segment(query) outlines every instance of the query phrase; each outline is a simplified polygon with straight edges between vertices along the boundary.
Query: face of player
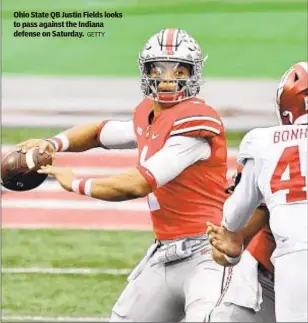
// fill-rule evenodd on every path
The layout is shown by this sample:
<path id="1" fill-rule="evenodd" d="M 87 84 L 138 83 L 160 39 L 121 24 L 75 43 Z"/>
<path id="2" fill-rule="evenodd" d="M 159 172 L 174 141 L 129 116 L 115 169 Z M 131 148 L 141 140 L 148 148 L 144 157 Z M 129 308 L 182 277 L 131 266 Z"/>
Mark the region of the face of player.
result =
<path id="1" fill-rule="evenodd" d="M 163 109 L 172 107 L 176 103 L 181 101 L 183 98 L 188 96 L 188 90 L 187 85 L 192 73 L 192 66 L 188 64 L 185 64 L 177 62 L 150 62 L 146 67 L 147 80 L 151 91 L 151 96 L 154 100 L 156 106 L 158 106 Z"/>
<path id="2" fill-rule="evenodd" d="M 181 80 L 187 80 L 190 76 L 190 69 L 189 65 L 185 65 L 180 63 L 172 62 L 156 62 L 151 64 L 149 74 L 149 78 L 157 80 L 157 88 L 158 92 L 175 92 L 180 90 L 181 86 Z"/>

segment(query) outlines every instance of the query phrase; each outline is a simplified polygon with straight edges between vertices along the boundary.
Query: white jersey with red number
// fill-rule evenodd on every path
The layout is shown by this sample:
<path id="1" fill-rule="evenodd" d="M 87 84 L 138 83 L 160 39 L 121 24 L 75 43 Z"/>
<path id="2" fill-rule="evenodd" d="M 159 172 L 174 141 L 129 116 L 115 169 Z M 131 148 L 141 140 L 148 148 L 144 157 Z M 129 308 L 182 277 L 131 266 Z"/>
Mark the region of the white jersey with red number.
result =
<path id="1" fill-rule="evenodd" d="M 270 226 L 275 238 L 277 246 L 274 257 L 281 254 L 307 248 L 307 220 L 308 216 L 307 211 L 307 171 L 308 125 L 291 125 L 289 126 L 279 126 L 267 128 L 258 128 L 251 131 L 246 135 L 241 144 L 238 159 L 239 162 L 244 164 L 246 160 L 253 159 L 254 163 L 254 174 L 256 182 L 256 186 L 264 200 L 270 212 Z"/>

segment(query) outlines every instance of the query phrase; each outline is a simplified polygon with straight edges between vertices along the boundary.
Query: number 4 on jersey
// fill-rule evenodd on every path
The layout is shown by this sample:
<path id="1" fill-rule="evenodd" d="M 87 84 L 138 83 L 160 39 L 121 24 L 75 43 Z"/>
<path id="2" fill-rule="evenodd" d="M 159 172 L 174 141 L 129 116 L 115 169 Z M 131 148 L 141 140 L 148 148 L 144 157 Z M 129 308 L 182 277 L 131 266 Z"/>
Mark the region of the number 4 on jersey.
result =
<path id="1" fill-rule="evenodd" d="M 270 184 L 271 186 L 271 190 L 273 194 L 278 191 L 282 190 L 286 190 L 290 191 L 286 195 L 286 202 L 288 203 L 306 200 L 307 199 L 306 194 L 307 194 L 304 190 L 306 184 L 305 177 L 301 175 L 300 159 L 299 154 L 299 146 L 293 146 L 285 148 L 279 160 L 272 176 Z M 282 175 L 286 170 L 289 166 L 289 179 L 282 179 Z"/>

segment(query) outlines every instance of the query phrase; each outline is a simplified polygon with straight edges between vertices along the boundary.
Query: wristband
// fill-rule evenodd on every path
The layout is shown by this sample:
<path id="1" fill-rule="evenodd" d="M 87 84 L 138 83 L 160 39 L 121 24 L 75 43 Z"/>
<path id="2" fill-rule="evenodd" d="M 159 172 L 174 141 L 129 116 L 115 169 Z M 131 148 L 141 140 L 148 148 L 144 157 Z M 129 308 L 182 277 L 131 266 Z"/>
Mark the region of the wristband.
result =
<path id="1" fill-rule="evenodd" d="M 89 179 L 85 180 L 81 179 L 76 179 L 72 181 L 71 187 L 72 191 L 78 194 L 85 195 L 91 197 L 91 187 L 93 179 Z"/>
<path id="2" fill-rule="evenodd" d="M 240 255 L 236 257 L 231 257 L 224 254 L 224 258 L 226 259 L 229 264 L 234 265 L 235 265 L 240 261 L 242 253 L 244 249 L 244 245 L 242 245 L 242 249 Z"/>
<path id="3" fill-rule="evenodd" d="M 54 147 L 56 151 L 57 152 L 66 151 L 69 147 L 69 140 L 66 134 L 62 133 L 56 136 L 46 140 L 47 141 L 51 143 Z"/>

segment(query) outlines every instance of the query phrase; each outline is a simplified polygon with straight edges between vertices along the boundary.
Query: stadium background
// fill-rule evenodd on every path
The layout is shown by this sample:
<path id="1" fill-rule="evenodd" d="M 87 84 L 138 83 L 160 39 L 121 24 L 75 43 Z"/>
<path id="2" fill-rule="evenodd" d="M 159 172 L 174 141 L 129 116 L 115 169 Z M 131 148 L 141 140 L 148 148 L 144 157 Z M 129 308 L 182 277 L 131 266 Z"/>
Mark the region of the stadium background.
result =
<path id="1" fill-rule="evenodd" d="M 229 158 L 229 176 L 234 170 L 236 149 L 245 131 L 253 127 L 275 124 L 273 99 L 279 77 L 294 62 L 307 60 L 307 3 L 303 1 L 141 1 L 65 0 L 44 1 L 32 0 L 2 0 L 2 9 L 2 154 L 7 151 L 16 143 L 32 137 L 48 137 L 71 125 L 104 118 L 127 118 L 141 97 L 138 81 L 137 54 L 145 41 L 150 35 L 167 26 L 184 28 L 194 36 L 209 55 L 205 68 L 206 85 L 203 94 L 221 113 L 228 132 Z M 111 307 L 125 283 L 126 275 L 143 254 L 153 237 L 145 200 L 112 204 L 92 200 L 62 191 L 53 180 L 48 180 L 43 186 L 29 193 L 2 192 L 2 299 L 2 321 L 93 321 L 104 321 L 108 317 Z M 13 14 L 15 10 L 38 11 L 121 11 L 124 17 L 120 19 L 105 19 L 106 38 L 48 38 L 32 39 L 13 37 Z M 102 176 L 116 173 L 135 164 L 136 152 L 94 152 L 84 154 L 60 154 L 55 163 L 72 167 L 77 173 L 86 176 Z"/>

